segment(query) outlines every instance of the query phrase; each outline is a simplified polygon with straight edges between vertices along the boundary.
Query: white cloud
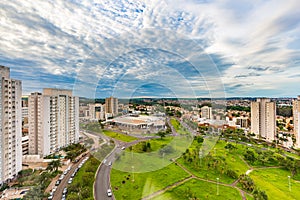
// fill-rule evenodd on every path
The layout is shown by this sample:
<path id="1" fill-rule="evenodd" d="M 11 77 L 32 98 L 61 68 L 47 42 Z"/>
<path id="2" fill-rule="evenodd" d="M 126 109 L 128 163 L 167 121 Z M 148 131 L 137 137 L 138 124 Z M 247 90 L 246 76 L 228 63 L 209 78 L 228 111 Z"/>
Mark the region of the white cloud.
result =
<path id="1" fill-rule="evenodd" d="M 81 84 L 85 83 L 89 87 L 96 88 L 99 80 L 106 79 L 112 82 L 122 74 L 130 75 L 140 82 L 156 77 L 161 76 L 172 81 L 173 71 L 180 72 L 199 93 L 204 89 L 203 84 L 205 78 L 206 87 L 214 90 L 222 88 L 220 83 L 214 84 L 216 78 L 222 80 L 227 87 L 229 95 L 243 94 L 248 95 L 256 92 L 255 88 L 278 90 L 278 94 L 282 93 L 284 89 L 280 84 L 286 85 L 289 81 L 297 84 L 297 79 L 291 77 L 299 64 L 300 32 L 299 22 L 300 20 L 299 1 L 295 0 L 281 1 L 223 1 L 219 0 L 211 1 L 178 0 L 152 1 L 141 0 L 132 2 L 125 0 L 110 1 L 104 0 L 64 1 L 60 0 L 31 2 L 27 1 L 17 0 L 13 1 L 2 1 L 0 11 L 0 61 L 21 73 L 21 67 L 25 66 L 23 72 L 28 76 L 19 77 L 26 80 L 24 87 L 37 89 L 43 85 L 28 81 L 34 76 L 25 72 L 30 66 L 32 73 L 40 71 L 53 75 L 75 79 Z M 199 76 L 199 80 L 193 76 L 194 71 L 190 68 L 190 75 L 182 70 L 168 67 L 168 63 L 181 63 L 183 59 L 197 65 L 203 77 Z M 217 63 L 220 73 L 215 69 L 209 59 L 203 55 L 202 47 L 207 54 L 214 55 L 213 59 Z M 148 55 L 135 53 L 148 47 Z M 70 88 L 72 83 L 58 82 L 57 87 L 68 85 Z M 291 87 L 285 94 L 293 95 L 295 88 Z M 256 71 L 255 67 L 269 68 L 264 71 Z M 151 52 L 151 49 L 166 50 L 167 52 Z M 42 83 L 48 87 L 54 82 Z M 180 82 L 174 82 L 181 91 Z M 124 66 L 122 68 L 112 65 L 115 64 Z M 173 57 L 165 55 L 175 53 Z M 261 76 L 252 76 L 257 72 Z M 74 88 L 79 85 L 73 82 Z"/>

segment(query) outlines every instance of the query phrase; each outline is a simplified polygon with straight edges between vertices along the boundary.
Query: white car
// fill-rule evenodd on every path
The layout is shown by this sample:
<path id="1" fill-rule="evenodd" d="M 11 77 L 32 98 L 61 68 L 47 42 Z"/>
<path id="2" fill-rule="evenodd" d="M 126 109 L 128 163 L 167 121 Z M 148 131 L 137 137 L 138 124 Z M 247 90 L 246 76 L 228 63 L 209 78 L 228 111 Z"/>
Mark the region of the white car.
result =
<path id="1" fill-rule="evenodd" d="M 71 184 L 73 180 L 71 177 L 68 181 L 68 184 Z"/>
<path id="2" fill-rule="evenodd" d="M 108 166 L 111 166 L 112 164 L 111 160 L 108 164 Z"/>
<path id="3" fill-rule="evenodd" d="M 60 181 L 63 180 L 64 176 L 63 173 L 59 178 Z"/>
<path id="4" fill-rule="evenodd" d="M 104 165 L 105 164 L 107 160 L 105 158 L 103 161 Z"/>
<path id="5" fill-rule="evenodd" d="M 125 150 L 125 147 L 124 146 L 120 149 Z"/>
<path id="6" fill-rule="evenodd" d="M 107 195 L 108 197 L 112 197 L 112 193 L 111 189 L 108 189 L 107 191 Z"/>

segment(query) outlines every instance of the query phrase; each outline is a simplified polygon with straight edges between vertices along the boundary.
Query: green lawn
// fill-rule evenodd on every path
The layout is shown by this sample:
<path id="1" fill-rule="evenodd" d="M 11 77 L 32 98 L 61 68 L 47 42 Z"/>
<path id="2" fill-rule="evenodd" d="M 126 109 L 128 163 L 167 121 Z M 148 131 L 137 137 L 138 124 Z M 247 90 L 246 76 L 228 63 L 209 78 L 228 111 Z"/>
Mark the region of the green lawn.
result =
<path id="1" fill-rule="evenodd" d="M 188 130 L 186 130 L 186 128 L 182 126 L 178 120 L 174 118 L 171 118 L 170 121 L 171 125 L 173 126 L 177 133 L 182 134 L 189 134 Z"/>
<path id="2" fill-rule="evenodd" d="M 199 157 L 198 153 L 193 155 L 197 157 L 191 162 L 186 161 L 183 157 L 179 158 L 177 161 L 189 170 L 195 175 L 202 178 L 215 181 L 218 177 L 221 182 L 229 184 L 235 181 L 236 179 L 229 177 L 224 173 L 228 169 L 235 171 L 237 175 L 244 174 L 249 168 L 243 161 L 240 157 L 242 150 L 243 152 L 242 146 L 237 145 L 237 149 L 229 150 L 225 149 L 226 142 L 219 140 L 209 154 L 204 157 L 200 160 L 197 158 Z M 208 167 L 208 160 L 214 159 L 216 157 L 220 158 L 218 159 L 223 159 L 223 162 L 227 164 L 222 166 L 219 163 L 215 166 L 219 169 L 217 171 L 213 166 Z M 189 150 L 191 152 L 196 151 L 197 153 L 202 145 L 194 141 Z"/>
<path id="3" fill-rule="evenodd" d="M 94 152 L 92 153 L 95 158 L 101 161 L 112 151 L 115 145 L 111 144 L 109 145 L 107 144 L 103 144 L 101 147 Z"/>
<path id="4" fill-rule="evenodd" d="M 255 184 L 262 190 L 264 190 L 267 194 L 269 199 L 275 200 L 292 199 L 299 199 L 300 197 L 300 183 L 295 181 L 291 179 L 291 192 L 289 191 L 288 182 L 288 176 L 291 175 L 288 171 L 278 168 L 274 168 L 276 169 L 264 169 L 256 170 L 250 173 L 250 177 L 254 180 Z"/>
<path id="5" fill-rule="evenodd" d="M 143 148 L 145 144 L 149 143 L 150 149 L 146 149 L 148 150 L 145 152 L 150 152 L 159 150 L 160 149 L 164 146 L 168 144 L 172 141 L 173 137 L 169 136 L 168 136 L 161 139 L 159 138 L 141 142 L 133 146 L 132 147 L 132 151 L 136 153 L 144 153 Z M 127 148 L 126 151 L 131 151 L 130 148 Z"/>
<path id="6" fill-rule="evenodd" d="M 198 180 L 193 179 L 183 184 L 164 193 L 152 199 L 153 200 L 176 200 L 191 199 L 195 198 L 200 199 L 209 199 L 216 200 L 214 199 L 235 200 L 241 200 L 242 198 L 240 195 L 239 191 L 233 188 L 220 185 L 219 186 L 219 195 L 217 195 L 217 185 L 213 183 L 209 183 L 204 181 Z"/>
<path id="7" fill-rule="evenodd" d="M 249 200 L 254 200 L 254 197 L 251 196 L 247 194 L 245 194 L 246 199 Z"/>
<path id="8" fill-rule="evenodd" d="M 73 180 L 73 181 L 68 187 L 68 193 L 67 200 L 80 200 L 82 199 L 93 200 L 93 185 L 95 177 L 95 174 L 100 163 L 100 161 L 92 156 L 86 161 L 86 162 L 80 169 L 77 173 Z"/>
<path id="9" fill-rule="evenodd" d="M 225 149 L 226 143 L 227 142 L 219 140 L 214 148 L 212 152 L 214 154 L 215 151 L 218 156 L 222 156 L 224 157 L 229 168 L 237 172 L 239 174 L 237 175 L 243 174 L 247 173 L 246 172 L 249 168 L 246 163 L 244 163 L 242 159 L 241 160 L 243 149 L 244 147 L 241 145 L 237 145 L 233 143 L 230 143 L 235 145 L 237 149 L 231 150 L 229 150 Z"/>
<path id="10" fill-rule="evenodd" d="M 116 139 L 122 141 L 126 142 L 130 142 L 136 140 L 137 138 L 127 135 L 115 132 L 108 130 L 103 130 L 103 133 L 108 136 Z"/>
<path id="11" fill-rule="evenodd" d="M 112 168 L 111 175 L 111 181 L 112 189 L 116 199 L 127 199 L 131 200 L 140 199 L 146 196 L 167 186 L 183 179 L 189 176 L 188 174 L 179 167 L 174 164 L 171 164 L 164 168 L 156 171 L 144 173 L 134 173 L 134 183 L 133 180 L 133 174 L 130 172 L 123 172 Z"/>

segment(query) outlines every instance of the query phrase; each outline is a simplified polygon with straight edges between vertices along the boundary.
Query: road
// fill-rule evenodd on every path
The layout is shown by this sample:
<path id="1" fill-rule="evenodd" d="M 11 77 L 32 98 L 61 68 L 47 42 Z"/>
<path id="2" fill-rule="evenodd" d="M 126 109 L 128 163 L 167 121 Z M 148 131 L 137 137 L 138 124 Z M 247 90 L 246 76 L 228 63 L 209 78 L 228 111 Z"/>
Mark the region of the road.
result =
<path id="1" fill-rule="evenodd" d="M 68 183 L 68 181 L 70 178 L 72 174 L 78 166 L 86 156 L 90 156 L 89 155 L 88 153 L 87 155 L 83 157 L 79 160 L 80 161 L 76 163 L 71 166 L 71 170 L 66 174 L 64 178 L 58 186 L 57 189 L 54 194 L 53 199 L 54 200 L 61 200 L 63 191 L 64 188 L 67 187 Z"/>
<path id="2" fill-rule="evenodd" d="M 111 189 L 110 180 L 110 176 L 111 166 L 108 166 L 108 163 L 111 162 L 113 163 L 115 159 L 115 155 L 121 153 L 119 152 L 124 151 L 120 148 L 124 147 L 127 148 L 145 140 L 152 139 L 150 138 L 145 138 L 137 140 L 127 143 L 115 140 L 116 147 L 113 150 L 106 158 L 106 162 L 104 163 L 102 162 L 97 173 L 97 174 L 94 187 L 95 195 L 94 193 L 95 197 L 93 197 L 97 200 L 110 200 L 115 199 L 114 196 L 110 197 L 107 196 L 107 189 Z"/>

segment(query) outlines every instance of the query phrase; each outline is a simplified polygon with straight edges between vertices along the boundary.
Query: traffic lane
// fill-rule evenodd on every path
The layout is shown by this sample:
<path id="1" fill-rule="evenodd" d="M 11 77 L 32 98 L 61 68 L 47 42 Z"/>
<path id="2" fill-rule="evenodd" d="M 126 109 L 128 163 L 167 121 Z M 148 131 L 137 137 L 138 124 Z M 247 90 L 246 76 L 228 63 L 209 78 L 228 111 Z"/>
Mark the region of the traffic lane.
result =
<path id="1" fill-rule="evenodd" d="M 126 148 L 142 141 L 150 139 L 151 138 L 145 138 L 147 139 L 142 139 L 134 141 L 128 143 L 124 142 L 119 142 L 121 141 L 116 142 L 117 148 L 116 148 L 107 156 L 105 160 L 105 164 L 103 161 L 101 164 L 96 177 L 95 188 L 95 196 L 96 200 L 108 200 L 115 199 L 113 194 L 112 193 L 112 197 L 108 197 L 107 194 L 107 189 L 111 189 L 110 178 L 111 166 L 112 168 L 113 163 L 116 158 L 117 154 L 119 154 L 123 151 L 125 151 L 120 148 L 124 147 Z M 109 164 L 110 161 L 112 164 L 110 167 Z"/>
<path id="2" fill-rule="evenodd" d="M 88 154 L 83 157 L 76 163 L 71 166 L 71 169 L 65 176 L 58 186 L 57 189 L 54 194 L 53 199 L 54 200 L 60 200 L 62 198 L 62 194 L 65 187 L 67 187 L 68 183 L 67 183 L 70 178 L 72 174 L 79 165 L 83 160 L 83 159 L 89 155 L 90 154 Z"/>
<path id="3" fill-rule="evenodd" d="M 97 177 L 97 179 L 98 179 L 102 180 L 99 182 L 99 181 L 97 182 L 101 184 L 99 186 L 97 183 L 96 188 L 96 195 L 97 193 L 96 199 L 101 199 L 108 200 L 115 199 L 112 197 L 108 197 L 107 194 L 107 189 L 110 189 L 109 179 L 110 173 L 110 166 L 102 165 L 101 168 L 101 170 Z"/>

